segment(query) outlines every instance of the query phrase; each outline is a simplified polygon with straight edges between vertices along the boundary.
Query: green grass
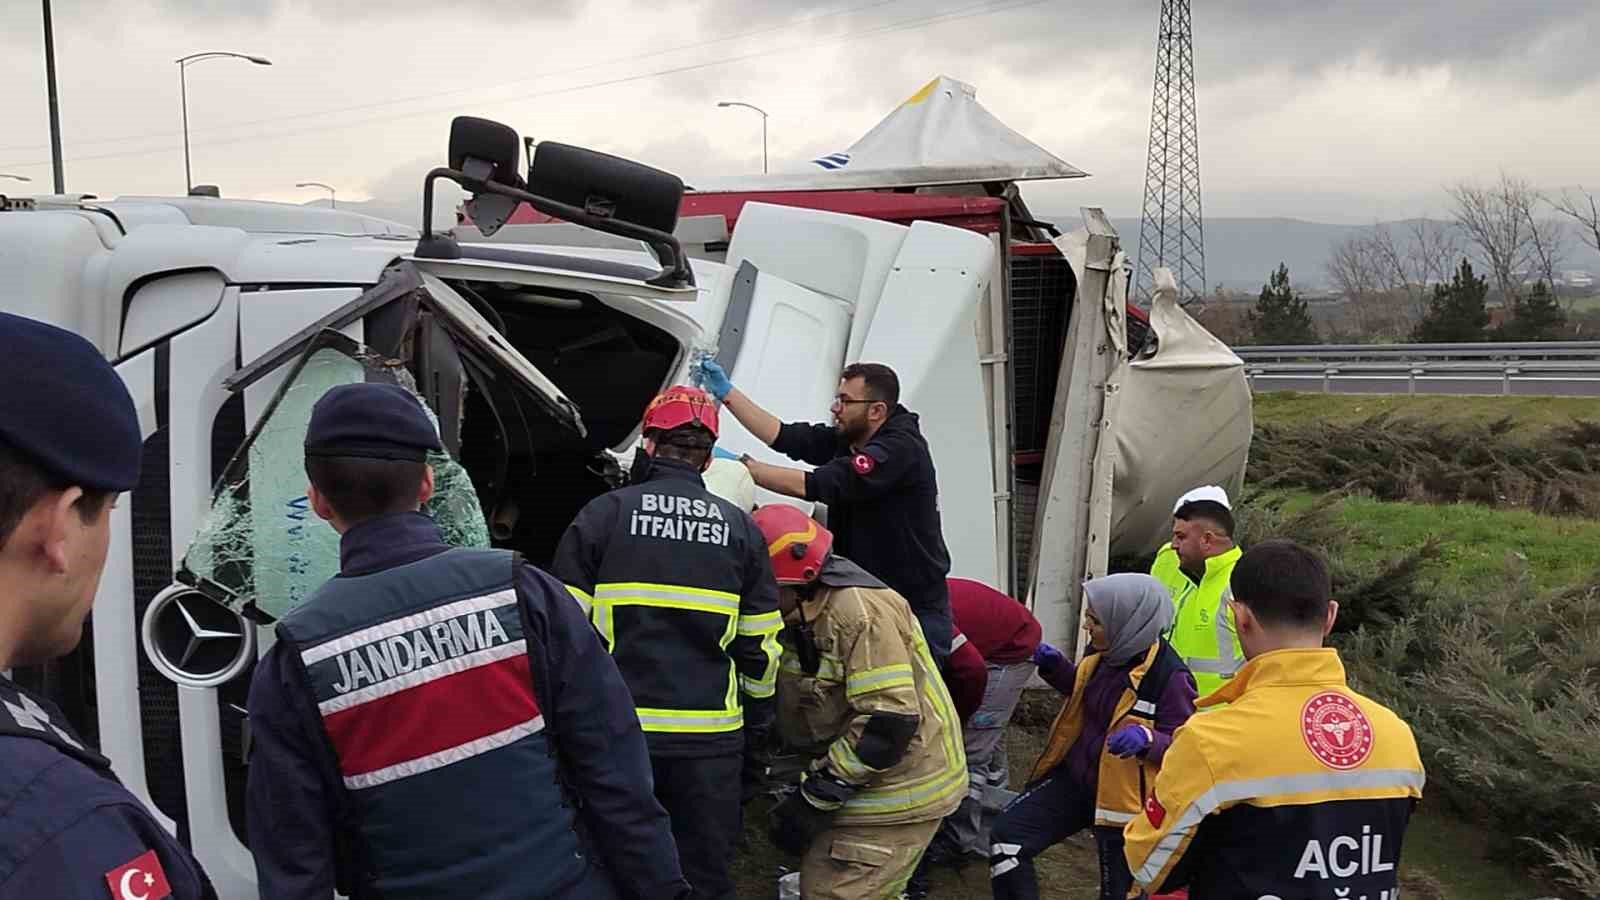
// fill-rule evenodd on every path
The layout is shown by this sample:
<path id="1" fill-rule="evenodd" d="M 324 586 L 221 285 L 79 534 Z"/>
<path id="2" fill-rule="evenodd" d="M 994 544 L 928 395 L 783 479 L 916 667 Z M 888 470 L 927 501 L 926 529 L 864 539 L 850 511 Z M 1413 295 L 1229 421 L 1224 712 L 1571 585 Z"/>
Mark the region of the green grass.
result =
<path id="1" fill-rule="evenodd" d="M 1289 425 L 1315 420 L 1348 425 L 1382 414 L 1443 424 L 1489 424 L 1509 417 L 1517 425 L 1513 433 L 1521 437 L 1531 437 L 1579 419 L 1600 419 L 1600 398 L 1562 397 L 1496 397 L 1322 394 L 1294 392 L 1266 392 L 1255 395 L 1253 402 L 1254 419 L 1259 424 Z"/>
<path id="2" fill-rule="evenodd" d="M 1385 502 L 1350 496 L 1337 503 L 1342 521 L 1356 528 L 1354 543 L 1343 552 L 1348 561 L 1361 566 L 1393 558 L 1433 537 L 1439 539 L 1443 556 L 1435 578 L 1444 585 L 1468 587 L 1487 582 L 1512 567 L 1522 569 L 1540 588 L 1556 588 L 1576 583 L 1600 566 L 1600 521 L 1584 518 L 1545 516 L 1522 510 L 1493 509 L 1473 504 L 1440 504 Z M 1291 514 L 1309 508 L 1321 495 L 1308 492 L 1292 492 L 1284 509 Z"/>

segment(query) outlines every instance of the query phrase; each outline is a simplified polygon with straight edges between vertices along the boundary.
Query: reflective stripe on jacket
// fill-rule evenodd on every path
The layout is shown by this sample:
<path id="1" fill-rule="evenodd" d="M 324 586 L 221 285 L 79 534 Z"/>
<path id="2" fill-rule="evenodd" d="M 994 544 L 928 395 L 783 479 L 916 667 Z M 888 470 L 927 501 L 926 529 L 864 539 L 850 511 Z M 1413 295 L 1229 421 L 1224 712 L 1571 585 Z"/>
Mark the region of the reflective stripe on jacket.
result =
<path id="1" fill-rule="evenodd" d="M 1148 791 L 1160 766 L 1160 761 L 1138 757 L 1120 758 L 1101 747 L 1096 784 L 1095 825 L 1120 827 L 1135 817 L 1143 807 Z M 1164 641 L 1158 641 L 1128 674 L 1129 683 L 1116 705 L 1109 724 L 1103 733 L 1109 735 L 1125 724 L 1140 724 L 1156 731 L 1157 702 L 1174 673 L 1184 667 L 1173 648 Z M 1085 688 L 1102 659 L 1099 653 L 1087 655 L 1077 667 L 1072 692 L 1055 718 L 1045 748 L 1028 776 L 1029 784 L 1043 777 L 1064 761 L 1083 729 Z"/>
<path id="2" fill-rule="evenodd" d="M 792 632 L 786 629 L 778 689 L 778 728 L 787 743 L 802 752 L 821 757 L 837 775 L 860 788 L 834 818 L 840 824 L 896 824 L 937 820 L 954 811 L 969 789 L 960 720 L 910 607 L 902 597 L 887 587 L 819 587 L 803 605 L 821 661 L 813 676 L 802 671 Z M 918 727 L 901 759 L 886 769 L 873 769 L 855 751 L 874 712 L 918 717 Z"/>
<path id="3" fill-rule="evenodd" d="M 765 542 L 749 514 L 706 490 L 697 471 L 675 460 L 655 460 L 644 482 L 609 492 L 585 505 L 561 539 L 551 569 L 590 617 L 627 682 L 653 755 L 708 755 L 743 752 L 742 728 L 751 715 L 754 727 L 765 727 L 775 691 L 782 624 Z"/>
<path id="4" fill-rule="evenodd" d="M 1168 638 L 1195 676 L 1198 691 L 1202 697 L 1222 687 L 1245 662 L 1234 628 L 1232 613 L 1226 601 L 1231 596 L 1230 579 L 1234 566 L 1243 552 L 1238 546 L 1206 561 L 1206 571 L 1198 586 L 1182 571 L 1179 558 L 1169 543 L 1158 554 L 1150 573 L 1166 587 L 1173 598 L 1176 614 Z"/>
<path id="5" fill-rule="evenodd" d="M 1424 785 L 1425 774 L 1410 728 L 1386 707 L 1349 689 L 1337 652 L 1331 648 L 1269 652 L 1249 662 L 1226 687 L 1200 704 L 1221 707 L 1193 717 L 1176 735 L 1145 808 L 1126 828 L 1126 856 L 1136 879 L 1152 894 L 1188 884 L 1192 900 L 1274 896 L 1330 900 L 1336 898 L 1397 896 L 1396 866 L 1407 821 Z"/>

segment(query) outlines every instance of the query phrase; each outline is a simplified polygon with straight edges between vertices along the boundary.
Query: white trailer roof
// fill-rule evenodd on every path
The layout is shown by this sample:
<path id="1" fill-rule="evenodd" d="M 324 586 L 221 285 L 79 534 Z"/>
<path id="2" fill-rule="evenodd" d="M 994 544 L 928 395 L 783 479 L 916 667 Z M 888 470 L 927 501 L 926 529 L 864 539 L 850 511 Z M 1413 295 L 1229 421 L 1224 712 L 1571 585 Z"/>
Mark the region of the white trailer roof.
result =
<path id="1" fill-rule="evenodd" d="M 1004 124 L 977 101 L 974 86 L 941 75 L 927 83 L 846 150 L 790 166 L 775 174 L 697 179 L 692 188 L 699 193 L 772 190 L 835 190 L 925 186 L 1085 177 L 1089 174 L 1067 163 Z"/>

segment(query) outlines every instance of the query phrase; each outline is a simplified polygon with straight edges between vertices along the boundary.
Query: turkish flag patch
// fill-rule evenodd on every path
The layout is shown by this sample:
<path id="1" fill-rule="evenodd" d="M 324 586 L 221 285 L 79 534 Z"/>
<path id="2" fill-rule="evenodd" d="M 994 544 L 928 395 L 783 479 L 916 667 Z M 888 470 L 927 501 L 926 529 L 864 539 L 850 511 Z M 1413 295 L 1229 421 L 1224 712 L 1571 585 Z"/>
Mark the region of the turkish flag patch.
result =
<path id="1" fill-rule="evenodd" d="M 105 878 L 113 900 L 159 900 L 170 897 L 172 892 L 155 850 L 149 850 L 134 859 L 106 873 Z"/>
<path id="2" fill-rule="evenodd" d="M 876 459 L 865 453 L 857 453 L 852 460 L 852 464 L 855 471 L 860 475 L 866 475 L 871 473 L 875 468 L 877 464 Z"/>
<path id="3" fill-rule="evenodd" d="M 1164 820 L 1166 812 L 1153 791 L 1145 805 L 1144 810 L 1147 817 L 1153 826 L 1159 828 L 1162 824 Z"/>

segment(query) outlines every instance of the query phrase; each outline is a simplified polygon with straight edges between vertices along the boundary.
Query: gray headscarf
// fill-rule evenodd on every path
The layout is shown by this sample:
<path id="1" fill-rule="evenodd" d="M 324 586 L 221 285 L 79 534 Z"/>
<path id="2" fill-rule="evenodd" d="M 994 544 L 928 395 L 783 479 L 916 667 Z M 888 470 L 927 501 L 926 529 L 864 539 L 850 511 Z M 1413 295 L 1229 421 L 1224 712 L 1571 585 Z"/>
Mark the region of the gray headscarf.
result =
<path id="1" fill-rule="evenodd" d="M 1171 625 L 1174 615 L 1173 603 L 1167 590 L 1157 579 L 1145 574 L 1125 573 L 1110 575 L 1085 582 L 1083 587 L 1088 607 L 1104 626 L 1108 647 L 1103 654 L 1106 663 L 1118 666 L 1146 652 Z"/>

